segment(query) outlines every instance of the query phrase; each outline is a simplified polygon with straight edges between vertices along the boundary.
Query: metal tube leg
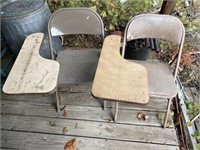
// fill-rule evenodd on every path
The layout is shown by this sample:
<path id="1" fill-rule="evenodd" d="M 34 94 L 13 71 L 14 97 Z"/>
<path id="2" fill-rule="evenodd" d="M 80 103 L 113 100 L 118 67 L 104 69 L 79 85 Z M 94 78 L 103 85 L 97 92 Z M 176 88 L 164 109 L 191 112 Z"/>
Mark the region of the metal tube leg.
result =
<path id="1" fill-rule="evenodd" d="M 118 102 L 115 102 L 115 112 L 114 121 L 116 122 L 117 121 L 118 111 Z"/>
<path id="2" fill-rule="evenodd" d="M 106 100 L 104 100 L 103 105 L 103 109 L 106 110 Z"/>
<path id="3" fill-rule="evenodd" d="M 56 88 L 55 94 L 56 98 L 56 106 L 57 112 L 60 112 L 60 108 L 59 101 L 60 101 L 58 93 L 58 89 Z"/>
<path id="4" fill-rule="evenodd" d="M 168 117 L 170 113 L 170 108 L 172 99 L 168 99 L 167 112 L 165 114 L 164 123 L 163 124 L 163 128 L 166 128 L 167 126 Z"/>

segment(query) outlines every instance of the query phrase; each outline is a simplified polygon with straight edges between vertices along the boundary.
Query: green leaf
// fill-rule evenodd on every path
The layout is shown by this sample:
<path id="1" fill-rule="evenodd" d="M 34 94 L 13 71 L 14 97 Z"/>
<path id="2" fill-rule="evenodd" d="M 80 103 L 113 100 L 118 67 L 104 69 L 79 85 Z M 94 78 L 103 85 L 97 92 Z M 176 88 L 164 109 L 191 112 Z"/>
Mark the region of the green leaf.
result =
<path id="1" fill-rule="evenodd" d="M 110 15 L 114 15 L 113 14 L 111 10 L 108 10 L 108 14 Z"/>
<path id="2" fill-rule="evenodd" d="M 200 143 L 196 144 L 196 149 L 199 150 L 200 150 Z"/>
<path id="3" fill-rule="evenodd" d="M 198 140 L 200 140 L 200 135 L 195 138 Z"/>
<path id="4" fill-rule="evenodd" d="M 99 14 L 103 17 L 106 17 L 107 16 L 105 11 L 103 11 Z"/>
<path id="5" fill-rule="evenodd" d="M 168 126 L 172 125 L 172 120 L 167 120 L 167 124 Z"/>
<path id="6" fill-rule="evenodd" d="M 173 116 L 174 116 L 174 111 L 170 111 L 170 115 Z"/>
<path id="7" fill-rule="evenodd" d="M 196 102 L 190 101 L 191 100 L 186 100 L 185 102 L 188 114 L 189 117 L 192 118 L 193 118 L 199 113 L 200 109 L 200 105 Z"/>
<path id="8" fill-rule="evenodd" d="M 192 122 L 186 122 L 187 127 L 188 126 L 192 126 Z"/>
<path id="9" fill-rule="evenodd" d="M 165 114 L 166 113 L 159 113 L 158 115 L 158 119 L 162 121 L 164 120 Z"/>
<path id="10" fill-rule="evenodd" d="M 48 4 L 50 7 L 53 6 L 52 1 L 50 0 L 48 0 Z"/>
<path id="11" fill-rule="evenodd" d="M 196 140 L 200 140 L 200 130 L 196 130 L 194 134 L 192 134 L 192 137 L 198 139 Z"/>
<path id="12" fill-rule="evenodd" d="M 56 126 L 56 123 L 53 121 L 49 121 L 49 125 L 52 126 Z"/>
<path id="13" fill-rule="evenodd" d="M 61 6 L 64 7 L 64 0 L 61 0 L 60 3 Z"/>

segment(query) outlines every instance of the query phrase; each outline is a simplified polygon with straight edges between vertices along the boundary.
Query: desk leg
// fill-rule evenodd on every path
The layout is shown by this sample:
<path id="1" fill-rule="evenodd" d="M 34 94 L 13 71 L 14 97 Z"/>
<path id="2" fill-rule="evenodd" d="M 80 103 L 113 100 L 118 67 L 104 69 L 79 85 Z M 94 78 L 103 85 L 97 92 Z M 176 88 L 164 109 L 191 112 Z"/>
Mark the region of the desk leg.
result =
<path id="1" fill-rule="evenodd" d="M 60 112 L 60 108 L 59 104 L 60 98 L 59 100 L 58 90 L 56 86 L 55 97 L 56 95 L 56 106 L 57 112 Z"/>
<path id="2" fill-rule="evenodd" d="M 168 117 L 170 113 L 170 108 L 172 99 L 170 99 L 172 98 L 168 99 L 167 112 L 165 114 L 164 123 L 163 124 L 163 128 L 166 128 L 167 126 Z"/>
<path id="3" fill-rule="evenodd" d="M 104 100 L 103 105 L 103 109 L 106 110 L 106 100 Z"/>
<path id="4" fill-rule="evenodd" d="M 118 111 L 118 102 L 115 102 L 115 112 L 114 121 L 116 122 L 117 121 Z"/>

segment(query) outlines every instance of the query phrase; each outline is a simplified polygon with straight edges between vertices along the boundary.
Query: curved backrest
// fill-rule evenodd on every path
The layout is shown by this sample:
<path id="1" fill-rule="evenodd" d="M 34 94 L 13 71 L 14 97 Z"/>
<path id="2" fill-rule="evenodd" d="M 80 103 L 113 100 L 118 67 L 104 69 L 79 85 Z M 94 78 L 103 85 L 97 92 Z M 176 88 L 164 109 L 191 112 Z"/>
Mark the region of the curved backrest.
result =
<path id="1" fill-rule="evenodd" d="M 48 25 L 48 31 L 50 43 L 51 50 L 52 48 L 52 40 L 51 36 L 58 36 L 72 34 L 82 34 L 101 35 L 103 40 L 104 36 L 104 27 L 103 22 L 101 18 L 96 12 L 91 9 L 82 7 L 78 8 L 66 8 L 60 9 L 53 13 L 49 20 Z"/>
<path id="2" fill-rule="evenodd" d="M 185 36 L 185 30 L 183 25 L 181 21 L 177 18 L 173 16 L 168 15 L 152 14 L 141 14 L 131 19 L 128 23 L 125 30 L 124 41 L 123 40 L 122 56 L 124 57 L 126 45 L 127 41 L 134 40 L 132 39 L 147 38 L 157 38 L 167 40 L 175 43 L 179 45 L 179 51 L 177 64 L 176 69 L 174 76 L 176 76 L 177 72 L 177 68 L 179 65 L 179 61 L 181 56 L 183 44 Z"/>
<path id="3" fill-rule="evenodd" d="M 94 11 L 88 8 L 64 8 L 54 12 L 49 21 L 48 28 L 51 33 L 51 36 L 56 36 L 70 34 L 87 34 L 100 35 L 104 36 L 104 29 L 103 22 L 100 16 Z"/>

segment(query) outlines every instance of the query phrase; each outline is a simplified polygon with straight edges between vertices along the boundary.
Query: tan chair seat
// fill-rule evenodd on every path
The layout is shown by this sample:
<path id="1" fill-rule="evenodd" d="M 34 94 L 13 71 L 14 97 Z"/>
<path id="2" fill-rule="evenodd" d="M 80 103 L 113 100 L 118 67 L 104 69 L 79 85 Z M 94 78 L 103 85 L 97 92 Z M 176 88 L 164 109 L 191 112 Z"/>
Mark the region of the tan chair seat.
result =
<path id="1" fill-rule="evenodd" d="M 161 63 L 155 62 L 144 61 L 130 60 L 132 61 L 139 64 L 143 65 L 147 70 L 148 77 L 148 81 L 149 93 L 150 97 L 161 98 L 172 98 L 176 96 L 177 92 L 177 88 L 173 78 L 173 75 L 170 69 L 168 64 L 160 62 Z"/>
<path id="2" fill-rule="evenodd" d="M 92 82 L 94 78 L 100 53 L 100 50 L 96 49 L 90 49 L 88 50 L 66 50 L 59 52 L 56 60 L 60 63 L 60 72 L 59 76 L 58 83 L 59 86 L 73 84 L 79 84 L 87 82 Z"/>

